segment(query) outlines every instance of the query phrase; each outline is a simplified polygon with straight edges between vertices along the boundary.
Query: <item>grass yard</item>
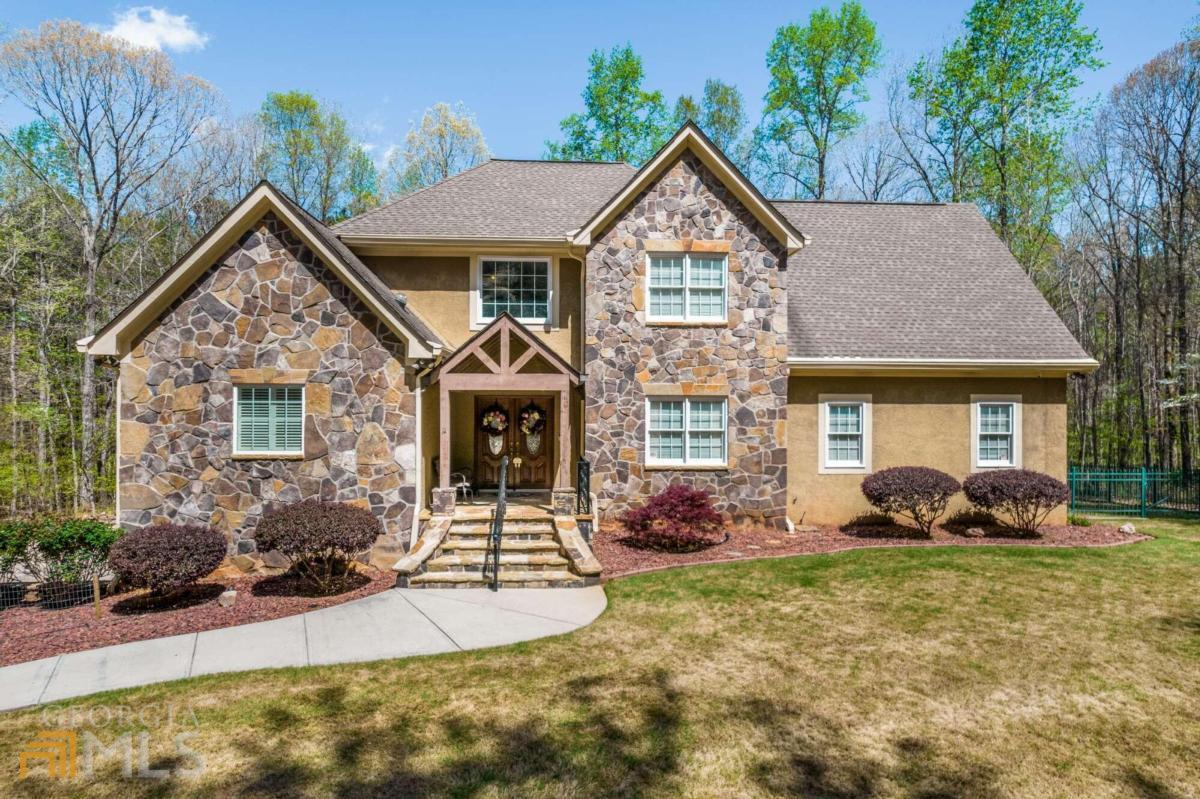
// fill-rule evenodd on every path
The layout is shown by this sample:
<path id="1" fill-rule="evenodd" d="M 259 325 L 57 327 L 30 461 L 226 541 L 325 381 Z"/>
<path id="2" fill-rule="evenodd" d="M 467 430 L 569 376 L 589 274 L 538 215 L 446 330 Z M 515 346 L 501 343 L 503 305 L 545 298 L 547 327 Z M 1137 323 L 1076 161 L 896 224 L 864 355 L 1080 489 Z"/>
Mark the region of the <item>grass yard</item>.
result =
<path id="1" fill-rule="evenodd" d="M 500 649 L 406 661 L 218 676 L 94 697 L 63 705 L 87 723 L 106 720 L 100 705 L 162 708 L 166 702 L 195 716 L 176 729 L 151 733 L 150 766 L 177 766 L 169 734 L 188 730 L 206 768 L 198 779 L 124 780 L 115 757 L 106 757 L 86 785 L 87 796 L 127 797 L 144 795 L 491 796 L 1139 797 L 1192 797 L 1200 789 L 1200 523 L 1139 522 L 1156 540 L 1109 549 L 965 548 L 874 550 L 677 570 L 616 581 L 608 586 L 611 609 L 592 626 L 568 636 Z M 0 795 L 67 795 L 82 791 L 40 776 L 17 781 L 18 750 L 44 726 L 38 710 L 0 716 Z M 106 742 L 142 724 L 83 725 Z"/>

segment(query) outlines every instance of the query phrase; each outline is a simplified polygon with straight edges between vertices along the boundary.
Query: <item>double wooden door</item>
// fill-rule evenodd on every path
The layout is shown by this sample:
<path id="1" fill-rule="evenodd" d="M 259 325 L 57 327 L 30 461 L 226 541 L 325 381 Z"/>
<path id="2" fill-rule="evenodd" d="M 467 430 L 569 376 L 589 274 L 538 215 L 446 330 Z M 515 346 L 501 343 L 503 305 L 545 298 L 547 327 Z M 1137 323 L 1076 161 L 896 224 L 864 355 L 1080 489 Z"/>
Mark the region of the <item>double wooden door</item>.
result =
<path id="1" fill-rule="evenodd" d="M 501 457 L 509 455 L 508 487 L 514 489 L 547 489 L 552 487 L 556 428 L 555 399 L 551 397 L 475 396 L 475 467 L 476 485 L 480 488 L 495 488 L 498 483 Z M 494 437 L 481 429 L 481 421 L 485 411 L 498 406 L 507 416 L 509 424 L 504 432 Z M 539 436 L 530 436 L 521 431 L 520 420 L 522 410 L 530 406 L 538 408 L 545 416 L 545 424 Z"/>

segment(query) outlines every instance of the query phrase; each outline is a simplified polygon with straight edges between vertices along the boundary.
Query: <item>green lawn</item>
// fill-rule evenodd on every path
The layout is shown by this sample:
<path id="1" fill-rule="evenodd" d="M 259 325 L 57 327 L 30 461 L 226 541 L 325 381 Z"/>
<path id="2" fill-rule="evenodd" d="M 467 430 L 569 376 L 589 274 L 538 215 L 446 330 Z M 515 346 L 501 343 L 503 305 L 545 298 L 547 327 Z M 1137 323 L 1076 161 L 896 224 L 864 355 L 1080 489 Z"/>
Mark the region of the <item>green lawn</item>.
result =
<path id="1" fill-rule="evenodd" d="M 87 796 L 187 795 L 672 796 L 971 797 L 1191 797 L 1200 790 L 1200 524 L 1139 522 L 1156 540 L 1130 546 L 1091 550 L 992 548 L 876 550 L 676 570 L 609 584 L 610 610 L 594 624 L 572 635 L 494 650 L 374 664 L 227 675 L 94 697 L 69 704 L 85 716 L 93 706 L 176 706 L 196 713 L 190 746 L 204 757 L 205 773 L 196 780 L 153 783 L 122 778 L 112 757 L 88 785 Z M 0 716 L 0 795 L 79 793 L 40 777 L 17 782 L 17 751 L 43 726 L 37 710 Z M 154 732 L 150 766 L 172 766 L 170 736 Z M 103 727 L 102 740 L 143 728 L 136 724 Z"/>

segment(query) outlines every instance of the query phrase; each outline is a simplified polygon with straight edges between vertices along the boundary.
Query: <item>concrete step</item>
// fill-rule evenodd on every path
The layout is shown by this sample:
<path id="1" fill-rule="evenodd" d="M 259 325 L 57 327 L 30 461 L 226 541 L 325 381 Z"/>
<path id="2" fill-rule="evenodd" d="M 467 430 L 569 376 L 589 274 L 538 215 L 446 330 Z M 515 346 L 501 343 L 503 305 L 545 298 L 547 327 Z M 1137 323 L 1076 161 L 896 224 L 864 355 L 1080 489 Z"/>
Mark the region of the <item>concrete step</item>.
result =
<path id="1" fill-rule="evenodd" d="M 569 568 L 569 560 L 557 554 L 531 554 L 523 553 L 515 554 L 502 552 L 500 558 L 501 572 L 503 573 L 506 567 L 523 567 L 527 570 L 564 569 Z M 441 554 L 429 560 L 426 565 L 429 571 L 438 571 L 481 570 L 487 557 L 487 552 L 472 552 L 452 555 Z"/>
<path id="2" fill-rule="evenodd" d="M 503 528 L 505 533 L 540 533 L 553 534 L 555 525 L 549 521 L 520 521 L 506 520 Z M 452 522 L 448 532 L 475 535 L 485 535 L 491 533 L 491 522 L 466 522 L 457 520 Z"/>
<path id="3" fill-rule="evenodd" d="M 501 570 L 500 575 L 500 584 L 511 587 L 569 587 L 585 585 L 585 581 L 580 577 L 566 570 L 528 571 L 513 571 Z M 427 587 L 467 587 L 474 588 L 486 586 L 490 581 L 490 576 L 486 581 L 480 572 L 439 572 L 427 572 L 413 576 L 410 580 L 410 587 L 416 588 Z"/>
<path id="4" fill-rule="evenodd" d="M 560 547 L 557 541 L 541 539 L 525 540 L 502 538 L 501 543 L 501 552 L 558 552 Z M 464 537 L 460 539 L 444 541 L 440 548 L 440 554 L 446 554 L 452 551 L 456 552 L 465 551 L 486 551 L 491 543 L 486 537 Z"/>

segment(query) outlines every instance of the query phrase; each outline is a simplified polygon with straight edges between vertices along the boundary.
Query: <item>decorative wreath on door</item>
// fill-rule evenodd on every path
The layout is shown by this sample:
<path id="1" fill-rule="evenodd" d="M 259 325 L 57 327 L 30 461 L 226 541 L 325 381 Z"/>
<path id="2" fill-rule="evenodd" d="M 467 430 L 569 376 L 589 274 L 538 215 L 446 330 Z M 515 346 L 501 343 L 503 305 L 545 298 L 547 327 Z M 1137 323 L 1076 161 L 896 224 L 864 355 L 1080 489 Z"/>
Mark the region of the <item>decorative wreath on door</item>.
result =
<path id="1" fill-rule="evenodd" d="M 507 413 L 501 405 L 495 403 L 483 410 L 480 419 L 480 427 L 482 431 L 491 435 L 500 435 L 509 427 L 509 421 Z"/>
<path id="2" fill-rule="evenodd" d="M 525 434 L 527 450 L 530 455 L 537 455 L 540 451 L 542 444 L 542 435 L 546 422 L 546 413 L 545 409 L 532 402 L 522 408 L 519 413 L 519 428 Z"/>
<path id="3" fill-rule="evenodd" d="M 544 429 L 546 422 L 546 411 L 541 407 L 532 402 L 522 408 L 520 412 L 519 423 L 520 429 L 527 435 L 539 433 Z"/>

